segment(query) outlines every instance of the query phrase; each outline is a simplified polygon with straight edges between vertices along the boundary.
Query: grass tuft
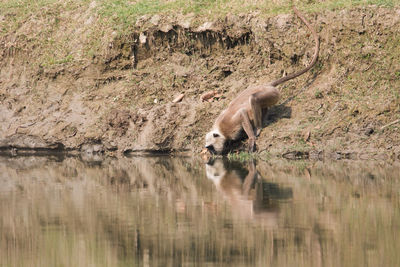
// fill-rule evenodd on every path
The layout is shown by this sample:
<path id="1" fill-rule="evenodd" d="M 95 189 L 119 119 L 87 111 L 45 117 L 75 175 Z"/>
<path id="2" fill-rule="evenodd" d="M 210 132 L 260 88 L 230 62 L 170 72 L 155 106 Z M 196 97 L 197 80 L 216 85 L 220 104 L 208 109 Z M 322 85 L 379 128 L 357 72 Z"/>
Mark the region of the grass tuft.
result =
<path id="1" fill-rule="evenodd" d="M 237 161 L 244 162 L 256 159 L 258 156 L 258 155 L 254 153 L 242 152 L 244 151 L 237 153 L 229 153 L 227 156 L 228 159 L 231 160 Z"/>

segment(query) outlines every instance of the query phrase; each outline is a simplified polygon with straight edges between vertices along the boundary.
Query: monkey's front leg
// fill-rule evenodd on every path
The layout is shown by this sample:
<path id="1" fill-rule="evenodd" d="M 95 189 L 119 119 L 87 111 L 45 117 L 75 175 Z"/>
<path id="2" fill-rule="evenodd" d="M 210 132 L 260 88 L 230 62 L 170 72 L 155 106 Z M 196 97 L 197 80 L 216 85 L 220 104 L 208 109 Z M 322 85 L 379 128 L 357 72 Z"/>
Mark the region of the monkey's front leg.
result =
<path id="1" fill-rule="evenodd" d="M 242 121 L 242 126 L 247 135 L 249 139 L 248 150 L 250 153 L 255 151 L 256 142 L 256 138 L 254 134 L 253 128 L 249 118 L 246 110 L 245 109 L 241 109 L 239 112 L 240 112 L 240 116 Z"/>

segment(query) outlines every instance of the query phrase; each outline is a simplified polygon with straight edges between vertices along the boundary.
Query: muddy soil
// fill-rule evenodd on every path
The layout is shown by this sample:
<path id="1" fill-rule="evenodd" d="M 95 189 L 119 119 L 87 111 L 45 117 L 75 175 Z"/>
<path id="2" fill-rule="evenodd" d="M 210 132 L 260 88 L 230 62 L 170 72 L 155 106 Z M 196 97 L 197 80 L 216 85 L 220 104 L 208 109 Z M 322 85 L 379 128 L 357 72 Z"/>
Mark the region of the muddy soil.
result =
<path id="1" fill-rule="evenodd" d="M 218 115 L 238 93 L 250 85 L 268 82 L 303 68 L 311 59 L 313 52 L 313 40 L 305 26 L 292 14 L 280 15 L 265 19 L 255 13 L 239 16 L 228 16 L 223 20 L 194 25 L 184 19 L 171 21 L 166 18 L 143 17 L 137 24 L 137 29 L 131 35 L 113 38 L 102 51 L 83 63 L 74 61 L 43 66 L 32 64 L 33 56 L 41 52 L 19 31 L 8 34 L 0 39 L 0 150 L 13 154 L 42 151 L 62 151 L 96 153 L 177 152 L 197 153 L 201 151 L 205 135 Z M 267 155 L 281 155 L 291 158 L 303 157 L 366 158 L 376 157 L 386 159 L 400 157 L 400 103 L 400 10 L 372 7 L 330 11 L 305 15 L 316 28 L 321 40 L 321 49 L 318 64 L 310 72 L 280 86 L 282 98 L 278 105 L 270 110 L 264 121 L 264 127 L 257 142 L 259 153 Z M 214 90 L 215 96 L 203 102 L 201 95 Z M 246 139 L 234 145 L 236 151 L 245 148 Z M 175 104 L 172 100 L 184 93 L 183 99 Z"/>

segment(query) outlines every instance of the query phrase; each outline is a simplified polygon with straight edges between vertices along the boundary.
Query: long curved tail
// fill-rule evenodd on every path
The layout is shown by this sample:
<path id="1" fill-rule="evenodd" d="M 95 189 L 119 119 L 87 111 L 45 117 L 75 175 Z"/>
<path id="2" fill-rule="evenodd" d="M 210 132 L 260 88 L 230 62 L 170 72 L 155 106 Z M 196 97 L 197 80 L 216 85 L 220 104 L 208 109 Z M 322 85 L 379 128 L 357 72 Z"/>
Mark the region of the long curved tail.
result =
<path id="1" fill-rule="evenodd" d="M 294 7 L 293 8 L 294 12 L 300 19 L 308 28 L 312 33 L 315 41 L 315 51 L 313 57 L 313 58 L 310 64 L 302 70 L 288 75 L 281 78 L 272 82 L 271 84 L 272 86 L 276 86 L 294 78 L 295 78 L 303 74 L 309 70 L 314 66 L 317 61 L 318 56 L 319 52 L 319 47 L 320 43 L 319 42 L 319 38 L 315 30 L 314 29 L 298 10 Z"/>

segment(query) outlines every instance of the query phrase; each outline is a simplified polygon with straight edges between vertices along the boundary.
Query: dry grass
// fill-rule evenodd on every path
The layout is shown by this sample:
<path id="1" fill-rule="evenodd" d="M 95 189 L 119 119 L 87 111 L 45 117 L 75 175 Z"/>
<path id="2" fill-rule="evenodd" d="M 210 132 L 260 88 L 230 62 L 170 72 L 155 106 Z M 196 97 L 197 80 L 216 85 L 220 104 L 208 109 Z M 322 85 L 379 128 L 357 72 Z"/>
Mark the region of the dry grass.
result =
<path id="1" fill-rule="evenodd" d="M 341 9 L 366 5 L 376 5 L 389 7 L 398 6 L 398 1 L 381 0 L 303 1 L 274 1 L 252 0 L 243 1 L 239 0 L 228 1 L 224 0 L 149 0 L 127 1 L 115 0 L 83 1 L 35 0 L 8 0 L 0 2 L 0 37 L 12 34 L 20 38 L 25 38 L 48 52 L 41 60 L 42 64 L 56 64 L 69 62 L 87 56 L 92 56 L 101 49 L 101 45 L 106 45 L 108 39 L 114 30 L 119 35 L 129 34 L 134 27 L 138 18 L 145 15 L 152 15 L 156 14 L 165 15 L 172 18 L 189 15 L 194 18 L 193 23 L 197 20 L 214 19 L 226 16 L 228 14 L 242 14 L 256 11 L 261 16 L 269 16 L 284 13 L 289 13 L 292 5 L 309 12 L 317 12 L 323 10 Z M 34 28 L 34 32 L 25 31 L 27 22 Z M 71 48 L 80 50 L 79 56 L 72 53 Z"/>

